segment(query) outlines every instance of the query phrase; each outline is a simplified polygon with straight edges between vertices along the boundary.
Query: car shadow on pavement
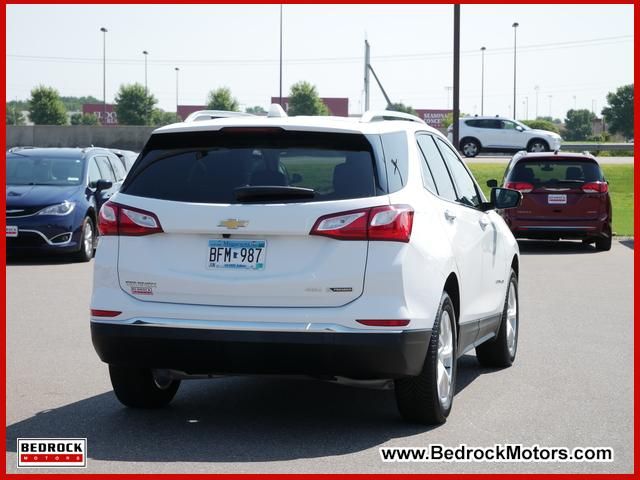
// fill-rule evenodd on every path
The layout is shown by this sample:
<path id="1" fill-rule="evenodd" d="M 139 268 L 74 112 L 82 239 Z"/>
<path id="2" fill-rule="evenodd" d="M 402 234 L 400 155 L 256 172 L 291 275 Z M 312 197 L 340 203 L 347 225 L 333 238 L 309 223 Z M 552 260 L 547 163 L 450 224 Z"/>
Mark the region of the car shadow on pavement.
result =
<path id="1" fill-rule="evenodd" d="M 585 244 L 580 241 L 565 241 L 543 240 L 518 240 L 521 255 L 550 255 L 557 254 L 561 255 L 566 254 L 584 254 L 603 253 L 596 250 L 594 246 L 590 244 Z"/>
<path id="2" fill-rule="evenodd" d="M 27 266 L 34 265 L 58 265 L 78 263 L 71 255 L 25 255 L 13 254 L 11 255 L 7 255 L 6 260 L 6 265 L 23 265 Z"/>
<path id="3" fill-rule="evenodd" d="M 634 239 L 632 238 L 630 239 L 620 240 L 619 244 L 620 243 L 625 246 L 633 250 L 634 250 Z"/>
<path id="4" fill-rule="evenodd" d="M 6 427 L 7 451 L 15 451 L 17 437 L 37 438 L 84 437 L 88 439 L 89 459 L 114 461 L 145 462 L 254 462 L 298 459 L 342 455 L 375 447 L 395 438 L 412 436 L 437 428 L 405 423 L 397 412 L 393 391 L 348 387 L 314 380 L 273 378 L 236 377 L 221 379 L 183 382 L 175 399 L 169 407 L 157 410 L 140 410 L 128 409 L 120 405 L 111 391 L 54 409 L 44 411 Z M 473 356 L 462 357 L 458 374 L 458 393 L 479 375 L 488 371 L 479 367 Z"/>

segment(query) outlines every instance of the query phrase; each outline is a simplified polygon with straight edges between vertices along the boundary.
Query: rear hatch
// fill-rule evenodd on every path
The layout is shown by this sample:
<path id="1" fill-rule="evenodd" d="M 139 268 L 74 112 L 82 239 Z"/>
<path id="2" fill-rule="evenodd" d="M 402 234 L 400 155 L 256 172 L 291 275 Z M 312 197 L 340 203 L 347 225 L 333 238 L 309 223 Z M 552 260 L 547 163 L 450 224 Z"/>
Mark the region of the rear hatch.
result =
<path id="1" fill-rule="evenodd" d="M 606 210 L 608 188 L 598 163 L 587 158 L 574 159 L 553 156 L 533 159 L 524 159 L 518 162 L 508 176 L 505 186 L 523 191 L 523 201 L 514 213 L 517 218 L 538 221 L 556 220 L 563 221 L 597 220 Z"/>
<path id="2" fill-rule="evenodd" d="M 332 307 L 344 305 L 360 296 L 363 290 L 368 241 L 341 241 L 309 234 L 316 220 L 323 215 L 387 204 L 388 200 L 378 185 L 378 169 L 371 144 L 363 134 L 306 132 L 267 128 L 235 128 L 216 131 L 154 134 L 114 200 L 118 204 L 155 215 L 163 234 L 119 237 L 118 275 L 122 290 L 143 301 L 225 306 L 251 306 Z"/>

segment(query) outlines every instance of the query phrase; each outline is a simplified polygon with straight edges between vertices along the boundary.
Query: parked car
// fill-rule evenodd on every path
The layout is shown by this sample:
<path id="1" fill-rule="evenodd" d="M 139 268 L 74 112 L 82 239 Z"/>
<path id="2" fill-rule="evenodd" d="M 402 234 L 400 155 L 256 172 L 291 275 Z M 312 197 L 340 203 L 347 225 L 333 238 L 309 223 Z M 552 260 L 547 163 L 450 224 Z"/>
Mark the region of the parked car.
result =
<path id="1" fill-rule="evenodd" d="M 140 153 L 127 150 L 113 149 L 109 150 L 116 155 L 120 160 L 126 172 L 129 172 L 139 154 Z"/>
<path id="2" fill-rule="evenodd" d="M 517 238 L 552 239 L 581 239 L 586 243 L 595 243 L 597 250 L 610 250 L 612 239 L 612 208 L 608 184 L 595 157 L 588 153 L 533 153 L 521 152 L 512 159 L 506 169 L 503 181 L 503 187 L 519 190 L 523 193 L 523 201 L 519 208 L 503 211 L 503 217 Z M 496 186 L 496 180 L 487 182 L 489 186 Z"/>
<path id="3" fill-rule="evenodd" d="M 13 148 L 6 153 L 6 237 L 7 253 L 72 253 L 80 261 L 88 261 L 92 258 L 97 241 L 97 214 L 99 209 L 118 189 L 125 175 L 125 171 L 119 159 L 105 148 Z"/>
<path id="4" fill-rule="evenodd" d="M 148 408 L 167 405 L 175 395 L 181 379 L 234 374 L 299 374 L 356 384 L 393 380 L 399 411 L 407 420 L 431 424 L 444 422 L 451 409 L 455 387 L 457 358 L 475 347 L 478 360 L 484 365 L 507 367 L 515 360 L 517 346 L 519 249 L 513 236 L 496 210 L 517 206 L 522 195 L 517 191 L 495 188 L 488 202 L 467 168 L 445 137 L 415 116 L 394 112 L 373 112 L 352 120 L 323 117 L 288 117 L 276 104 L 266 117 L 235 117 L 167 126 L 154 131 L 122 187 L 100 210 L 101 242 L 96 254 L 91 312 L 92 340 L 99 357 L 108 364 L 115 395 L 126 406 Z"/>
<path id="5" fill-rule="evenodd" d="M 474 157 L 481 152 L 512 152 L 523 150 L 534 152 L 554 151 L 560 148 L 562 139 L 557 133 L 543 130 L 533 129 L 521 122 L 511 119 L 500 117 L 479 117 L 467 117 L 459 119 L 459 150 L 467 157 Z M 453 128 L 451 125 L 448 129 L 448 139 L 453 142 Z"/>

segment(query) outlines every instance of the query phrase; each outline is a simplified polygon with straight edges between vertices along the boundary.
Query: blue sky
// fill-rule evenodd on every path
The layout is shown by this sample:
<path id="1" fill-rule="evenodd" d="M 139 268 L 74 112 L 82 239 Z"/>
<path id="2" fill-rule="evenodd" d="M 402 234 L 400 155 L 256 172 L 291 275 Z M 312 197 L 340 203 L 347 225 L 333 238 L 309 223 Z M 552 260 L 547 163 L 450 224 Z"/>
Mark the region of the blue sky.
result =
<path id="1" fill-rule="evenodd" d="M 7 5 L 7 100 L 28 98 L 30 89 L 40 83 L 57 88 L 62 95 L 92 95 L 102 99 L 102 27 L 107 27 L 107 101 L 111 101 L 120 84 L 144 81 L 144 50 L 148 51 L 148 86 L 165 110 L 175 110 L 175 66 L 179 67 L 179 100 L 181 104 L 203 104 L 209 90 L 227 85 L 243 106 L 268 106 L 270 97 L 278 94 L 279 5 Z M 480 46 L 485 46 L 485 114 L 510 114 L 513 99 L 513 22 L 518 22 L 518 118 L 535 118 L 537 85 L 538 115 L 563 116 L 568 108 L 595 108 L 598 112 L 605 104 L 606 93 L 633 80 L 633 5 L 463 5 L 461 9 L 461 111 L 480 114 L 481 68 Z M 361 112 L 363 101 L 363 59 L 365 35 L 372 46 L 372 64 L 393 102 L 401 101 L 416 108 L 444 108 L 452 104 L 446 88 L 452 85 L 452 39 L 453 9 L 452 5 L 284 5 L 284 93 L 299 79 L 313 82 L 322 96 L 349 97 L 351 113 Z M 384 99 L 376 86 L 372 84 L 372 108 L 384 108 Z"/>

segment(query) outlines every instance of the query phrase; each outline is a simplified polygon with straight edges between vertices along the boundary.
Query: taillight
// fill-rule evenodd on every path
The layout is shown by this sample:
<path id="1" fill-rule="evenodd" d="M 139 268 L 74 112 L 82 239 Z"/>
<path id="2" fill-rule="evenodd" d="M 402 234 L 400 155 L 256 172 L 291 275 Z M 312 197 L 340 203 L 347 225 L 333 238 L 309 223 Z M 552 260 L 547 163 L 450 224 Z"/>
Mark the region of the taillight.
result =
<path id="1" fill-rule="evenodd" d="M 526 182 L 508 182 L 505 184 L 505 188 L 510 189 L 521 191 L 521 192 L 526 193 L 530 192 L 534 189 L 534 185 L 530 183 Z"/>
<path id="2" fill-rule="evenodd" d="M 595 182 L 591 182 L 583 184 L 581 188 L 585 193 L 604 193 L 608 192 L 608 184 L 605 182 L 597 181 Z"/>
<path id="3" fill-rule="evenodd" d="M 369 326 L 386 327 L 394 327 L 407 326 L 411 321 L 407 319 L 357 319 L 356 321 L 361 324 Z"/>
<path id="4" fill-rule="evenodd" d="M 110 235 L 123 236 L 140 236 L 164 232 L 156 215 L 150 212 L 136 208 L 111 202 L 107 202 L 102 207 L 99 214 L 99 221 L 98 223 L 100 234 L 106 236 Z"/>
<path id="5" fill-rule="evenodd" d="M 90 312 L 91 312 L 91 316 L 100 317 L 105 317 L 112 318 L 117 316 L 121 314 L 123 312 L 119 311 L 106 310 L 98 309 L 91 309 Z"/>
<path id="6" fill-rule="evenodd" d="M 341 240 L 360 240 L 408 242 L 411 235 L 414 211 L 409 205 L 393 205 L 389 206 L 381 206 L 326 215 L 318 218 L 309 234 L 329 237 Z"/>

